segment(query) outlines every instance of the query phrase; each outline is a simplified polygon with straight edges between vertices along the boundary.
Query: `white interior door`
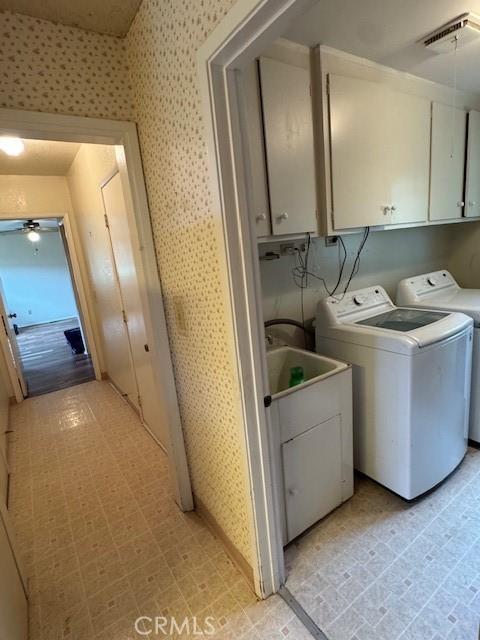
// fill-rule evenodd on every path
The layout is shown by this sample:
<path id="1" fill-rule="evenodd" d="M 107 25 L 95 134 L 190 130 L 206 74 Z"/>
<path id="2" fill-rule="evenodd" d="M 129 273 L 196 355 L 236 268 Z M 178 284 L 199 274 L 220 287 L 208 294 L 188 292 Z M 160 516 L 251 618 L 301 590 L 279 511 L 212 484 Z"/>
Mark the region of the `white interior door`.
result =
<path id="1" fill-rule="evenodd" d="M 480 112 L 473 110 L 469 112 L 468 121 L 467 165 L 466 170 L 465 212 L 466 217 L 480 217 Z"/>
<path id="2" fill-rule="evenodd" d="M 11 535 L 11 530 L 7 523 L 8 514 L 5 507 L 0 503 L 0 639 L 5 640 L 28 640 L 28 604 L 23 582 Z"/>
<path id="3" fill-rule="evenodd" d="M 390 137 L 389 112 L 390 92 L 383 84 L 333 74 L 329 74 L 329 106 L 331 149 L 331 169 L 333 220 L 335 229 L 342 229 L 389 224 L 391 220 L 390 208 L 391 202 L 389 156 L 390 152 L 388 141 Z"/>
<path id="4" fill-rule="evenodd" d="M 272 231 L 274 235 L 304 232 L 317 231 L 316 198 L 312 108 L 310 89 L 310 70 L 297 67 L 267 58 L 260 58 L 261 93 L 263 108 L 269 191 L 270 197 Z"/>
<path id="5" fill-rule="evenodd" d="M 12 321 L 14 318 L 13 314 L 9 313 L 5 297 L 2 283 L 0 278 L 0 313 L 2 325 L 0 329 L 1 336 L 0 341 L 3 353 L 7 366 L 12 386 L 17 402 L 22 401 L 27 395 L 27 385 L 23 373 L 22 363 Z"/>
<path id="6" fill-rule="evenodd" d="M 431 174 L 430 187 L 430 207 L 429 216 L 430 220 L 444 220 L 461 218 L 463 213 L 464 172 L 465 158 L 466 123 L 466 112 L 454 107 L 434 102 L 432 106 Z"/>
<path id="7" fill-rule="evenodd" d="M 123 306 L 126 313 L 127 327 L 141 407 L 142 416 L 147 426 L 162 444 L 166 446 L 166 426 L 161 418 L 163 414 L 159 402 L 145 324 L 143 308 L 140 295 L 140 280 L 138 276 L 135 261 L 132 237 L 130 233 L 127 213 L 120 175 L 118 172 L 102 188 L 103 198 L 115 264 Z"/>
<path id="8" fill-rule="evenodd" d="M 391 118 L 389 151 L 391 196 L 390 200 L 392 219 L 392 224 L 398 224 L 418 222 L 426 222 L 428 217 L 429 187 L 430 157 L 430 116 L 431 112 L 430 101 L 424 98 L 397 92 L 390 92 L 390 98 L 389 117 Z"/>
<path id="9" fill-rule="evenodd" d="M 113 256 L 109 253 L 104 256 L 101 267 L 101 277 L 97 280 L 96 295 L 103 340 L 103 348 L 108 376 L 117 389 L 138 409 L 138 393 L 130 349 L 123 305 L 116 274 Z M 109 242 L 107 233 L 106 242 Z"/>

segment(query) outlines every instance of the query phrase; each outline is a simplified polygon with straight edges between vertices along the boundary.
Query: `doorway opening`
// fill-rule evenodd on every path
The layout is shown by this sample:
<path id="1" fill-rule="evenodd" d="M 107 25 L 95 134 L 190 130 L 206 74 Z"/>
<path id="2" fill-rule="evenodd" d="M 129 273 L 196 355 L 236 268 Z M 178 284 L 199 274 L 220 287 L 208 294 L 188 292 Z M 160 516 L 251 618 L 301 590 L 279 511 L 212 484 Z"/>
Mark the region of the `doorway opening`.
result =
<path id="1" fill-rule="evenodd" d="M 81 337 L 97 381 L 108 381 L 134 410 L 157 445 L 167 453 L 174 498 L 182 511 L 192 510 L 193 503 L 175 386 L 161 290 L 136 129 L 133 123 L 9 110 L 3 109 L 0 113 L 0 135 L 14 141 L 20 153 L 0 157 L 0 221 L 20 220 L 24 222 L 57 224 L 70 274 L 77 315 L 67 313 L 61 320 L 79 319 L 75 326 L 48 326 L 51 333 L 73 329 L 73 343 Z M 22 364 L 13 324 L 5 311 L 7 340 L 2 334 L 0 341 L 13 395 L 19 403 L 25 398 L 21 372 Z M 18 326 L 19 338 L 28 337 L 28 332 Z M 40 226 L 25 232 L 43 233 Z"/>
<path id="2" fill-rule="evenodd" d="M 55 391 L 95 379 L 93 364 L 81 319 L 78 298 L 71 272 L 71 265 L 62 219 L 55 218 L 0 220 L 0 305 L 6 312 L 1 316 L 6 317 L 13 351 L 19 355 L 19 365 L 23 394 L 28 397 Z"/>

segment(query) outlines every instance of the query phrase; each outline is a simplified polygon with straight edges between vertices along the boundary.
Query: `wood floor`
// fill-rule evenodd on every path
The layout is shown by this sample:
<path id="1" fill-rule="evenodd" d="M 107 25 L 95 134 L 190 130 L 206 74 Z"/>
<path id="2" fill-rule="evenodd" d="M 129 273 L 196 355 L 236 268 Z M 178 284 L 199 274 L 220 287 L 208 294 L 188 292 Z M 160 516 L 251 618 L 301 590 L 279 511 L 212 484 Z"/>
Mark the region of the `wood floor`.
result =
<path id="1" fill-rule="evenodd" d="M 90 355 L 85 354 L 75 355 L 72 351 L 64 335 L 64 330 L 79 327 L 77 318 L 22 328 L 17 338 L 22 360 L 25 379 L 27 383 L 29 396 L 35 396 L 62 389 L 95 379 Z"/>

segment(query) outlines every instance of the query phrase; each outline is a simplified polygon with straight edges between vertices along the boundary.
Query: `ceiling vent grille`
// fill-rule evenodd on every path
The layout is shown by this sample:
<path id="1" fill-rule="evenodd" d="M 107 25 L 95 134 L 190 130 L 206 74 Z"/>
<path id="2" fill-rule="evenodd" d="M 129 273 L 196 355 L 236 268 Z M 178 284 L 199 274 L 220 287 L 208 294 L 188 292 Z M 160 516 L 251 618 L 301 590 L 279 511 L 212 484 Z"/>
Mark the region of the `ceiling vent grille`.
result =
<path id="1" fill-rule="evenodd" d="M 447 53 L 466 45 L 480 38 L 480 17 L 473 14 L 466 13 L 439 28 L 424 38 L 423 43 L 428 49 L 438 53 Z"/>

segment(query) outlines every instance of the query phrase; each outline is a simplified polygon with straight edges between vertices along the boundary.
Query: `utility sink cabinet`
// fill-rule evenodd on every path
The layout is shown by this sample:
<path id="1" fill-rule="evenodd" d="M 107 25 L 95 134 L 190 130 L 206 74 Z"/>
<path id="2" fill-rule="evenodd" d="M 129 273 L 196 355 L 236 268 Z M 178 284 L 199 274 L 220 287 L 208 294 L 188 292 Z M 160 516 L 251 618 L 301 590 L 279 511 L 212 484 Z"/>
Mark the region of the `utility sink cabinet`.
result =
<path id="1" fill-rule="evenodd" d="M 279 508 L 282 515 L 284 544 L 288 543 L 353 495 L 352 377 L 350 365 L 314 353 L 291 347 L 281 347 L 267 352 L 267 362 L 272 400 L 271 409 L 271 425 L 273 432 L 274 462 Z M 306 381 L 301 384 L 289 389 L 290 369 L 295 366 L 303 367 Z"/>

